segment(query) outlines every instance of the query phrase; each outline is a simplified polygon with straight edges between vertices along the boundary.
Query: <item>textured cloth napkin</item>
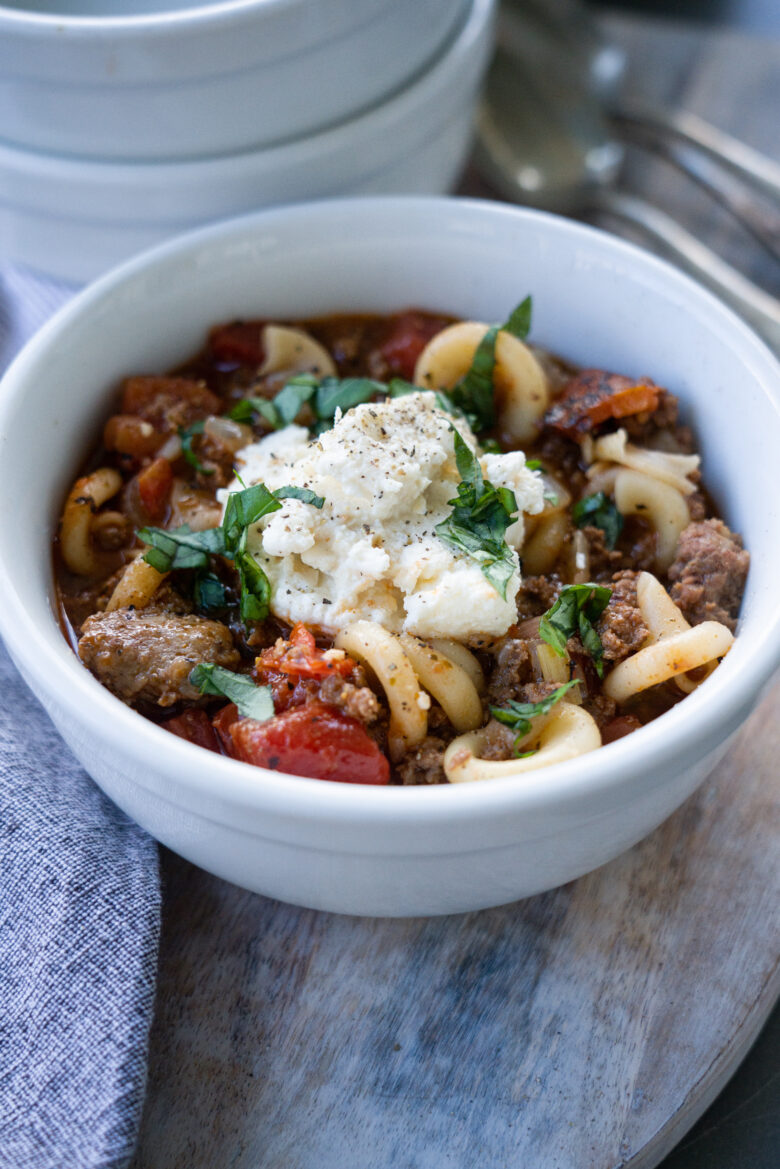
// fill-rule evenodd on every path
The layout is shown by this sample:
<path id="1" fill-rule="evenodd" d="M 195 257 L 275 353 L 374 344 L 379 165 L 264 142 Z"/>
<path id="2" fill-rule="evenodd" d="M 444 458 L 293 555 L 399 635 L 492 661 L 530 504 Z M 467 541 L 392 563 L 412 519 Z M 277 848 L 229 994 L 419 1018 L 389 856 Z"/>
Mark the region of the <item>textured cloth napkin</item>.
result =
<path id="1" fill-rule="evenodd" d="M 160 888 L 156 844 L 101 793 L 66 748 L 41 707 L 24 685 L 0 642 L 0 1169 L 118 1169 L 129 1161 L 138 1131 L 145 1083 L 148 1037 L 154 998 L 160 913 Z M 13 269 L 0 270 L 0 371 L 4 369 L 24 342 L 74 291 L 71 287 L 31 277 Z"/>

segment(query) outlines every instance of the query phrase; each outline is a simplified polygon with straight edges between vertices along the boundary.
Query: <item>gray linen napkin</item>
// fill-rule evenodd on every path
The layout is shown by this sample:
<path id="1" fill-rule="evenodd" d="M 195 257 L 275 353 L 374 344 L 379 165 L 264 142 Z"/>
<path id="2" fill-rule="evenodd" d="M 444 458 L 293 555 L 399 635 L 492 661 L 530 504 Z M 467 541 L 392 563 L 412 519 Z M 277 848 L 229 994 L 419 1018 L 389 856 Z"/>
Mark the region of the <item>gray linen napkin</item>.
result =
<path id="1" fill-rule="evenodd" d="M 145 1086 L 147 1046 L 154 998 L 160 914 L 160 891 L 157 849 L 153 841 L 105 798 L 65 747 L 46 714 L 24 685 L 0 643 L 0 1169 L 119 1169 L 127 1164 L 136 1140 Z M 10 269 L 0 271 L 0 369 L 4 369 L 24 341 L 75 290 Z"/>

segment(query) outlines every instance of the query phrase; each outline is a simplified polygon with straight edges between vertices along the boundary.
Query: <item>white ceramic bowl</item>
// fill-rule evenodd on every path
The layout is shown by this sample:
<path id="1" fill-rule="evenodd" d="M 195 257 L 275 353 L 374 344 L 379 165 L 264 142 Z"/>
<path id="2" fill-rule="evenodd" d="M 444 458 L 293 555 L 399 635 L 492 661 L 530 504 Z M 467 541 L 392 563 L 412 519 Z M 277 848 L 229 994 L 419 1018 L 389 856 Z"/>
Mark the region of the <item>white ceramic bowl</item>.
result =
<path id="1" fill-rule="evenodd" d="M 357 194 L 444 194 L 458 177 L 470 145 L 473 108 L 491 50 L 495 0 L 471 0 L 468 14 L 455 40 L 428 70 L 398 94 L 374 108 L 331 129 L 289 143 L 252 152 L 190 162 L 134 164 L 109 163 L 62 158 L 0 144 L 0 253 L 10 260 L 65 280 L 81 282 L 92 278 L 139 251 L 180 232 L 226 216 L 305 199 Z"/>
<path id="2" fill-rule="evenodd" d="M 248 150 L 317 131 L 386 98 L 427 68 L 461 24 L 466 0 L 235 0 L 201 4 L 170 0 L 145 0 L 138 4 L 113 0 L 42 0 L 0 7 L 0 138 L 25 148 L 86 157 L 129 160 L 187 158 Z"/>
<path id="3" fill-rule="evenodd" d="M 392 915 L 448 913 L 504 903 L 561 884 L 609 860 L 663 821 L 709 773 L 755 702 L 780 657 L 780 502 L 775 484 L 780 434 L 780 367 L 748 328 L 705 291 L 668 265 L 605 233 L 555 217 L 496 204 L 438 199 L 330 201 L 274 211 L 212 227 L 139 257 L 83 292 L 40 332 L 8 371 L 0 391 L 0 630 L 18 667 L 85 768 L 122 808 L 160 840 L 190 860 L 242 886 L 299 904 L 350 913 Z M 624 739 L 573 761 L 512 779 L 427 788 L 373 788 L 296 778 L 213 756 L 144 720 L 103 689 L 78 662 L 59 629 L 53 603 L 50 542 L 64 495 L 111 408 L 113 388 L 125 374 L 168 369 L 196 350 L 209 324 L 239 316 L 303 317 L 341 310 L 389 311 L 411 305 L 497 321 L 528 291 L 534 295 L 533 339 L 571 359 L 653 378 L 680 394 L 699 434 L 706 476 L 729 522 L 743 534 L 753 561 L 736 645 L 702 687 L 661 718 Z"/>

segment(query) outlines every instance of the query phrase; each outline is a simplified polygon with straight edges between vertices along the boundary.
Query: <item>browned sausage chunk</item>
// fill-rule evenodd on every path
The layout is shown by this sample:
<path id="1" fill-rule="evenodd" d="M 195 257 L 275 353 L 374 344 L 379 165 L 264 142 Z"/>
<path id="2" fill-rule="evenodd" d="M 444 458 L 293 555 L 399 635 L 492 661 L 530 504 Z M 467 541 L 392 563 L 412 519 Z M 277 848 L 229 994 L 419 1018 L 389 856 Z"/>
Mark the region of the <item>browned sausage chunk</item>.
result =
<path id="1" fill-rule="evenodd" d="M 189 674 L 198 663 L 206 662 L 232 669 L 238 664 L 239 655 L 233 644 L 229 630 L 221 623 L 190 614 L 180 615 L 155 606 L 143 610 L 123 609 L 92 615 L 84 624 L 79 646 L 79 655 L 84 663 L 103 685 L 129 705 L 145 702 L 167 707 L 181 700 L 192 702 L 200 699 L 200 693 L 189 681 Z"/>
<path id="2" fill-rule="evenodd" d="M 612 593 L 607 607 L 601 617 L 596 628 L 601 639 L 605 661 L 609 663 L 618 663 L 638 650 L 648 635 L 648 629 L 643 620 L 637 599 L 637 584 L 639 572 L 627 570 L 614 574 L 612 581 Z"/>
<path id="3" fill-rule="evenodd" d="M 734 632 L 749 565 L 749 553 L 743 549 L 741 538 L 735 534 L 718 518 L 689 524 L 680 535 L 675 560 L 667 573 L 672 584 L 670 595 L 691 625 L 710 620 L 721 622 Z"/>

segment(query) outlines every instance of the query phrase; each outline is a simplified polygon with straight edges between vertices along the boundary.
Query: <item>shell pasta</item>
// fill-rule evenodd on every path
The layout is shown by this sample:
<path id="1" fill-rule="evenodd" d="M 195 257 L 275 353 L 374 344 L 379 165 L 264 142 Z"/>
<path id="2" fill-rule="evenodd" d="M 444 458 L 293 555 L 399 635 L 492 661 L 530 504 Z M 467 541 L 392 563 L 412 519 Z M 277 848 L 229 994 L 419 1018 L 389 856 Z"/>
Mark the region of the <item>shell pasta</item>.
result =
<path id="1" fill-rule="evenodd" d="M 528 342 L 533 306 L 527 296 L 502 323 L 488 324 L 410 308 L 390 315 L 342 314 L 311 320 L 250 319 L 215 325 L 197 353 L 171 372 L 127 376 L 118 389 L 102 438 L 65 500 L 54 550 L 62 622 L 85 667 L 120 700 L 182 739 L 248 764 L 298 777 L 369 784 L 440 785 L 506 778 L 522 783 L 526 773 L 565 764 L 640 729 L 705 682 L 733 644 L 750 559 L 739 538 L 717 515 L 701 479 L 701 459 L 672 392 L 646 377 L 578 367 Z"/>

